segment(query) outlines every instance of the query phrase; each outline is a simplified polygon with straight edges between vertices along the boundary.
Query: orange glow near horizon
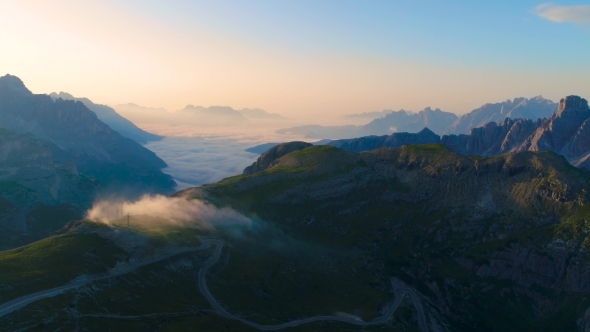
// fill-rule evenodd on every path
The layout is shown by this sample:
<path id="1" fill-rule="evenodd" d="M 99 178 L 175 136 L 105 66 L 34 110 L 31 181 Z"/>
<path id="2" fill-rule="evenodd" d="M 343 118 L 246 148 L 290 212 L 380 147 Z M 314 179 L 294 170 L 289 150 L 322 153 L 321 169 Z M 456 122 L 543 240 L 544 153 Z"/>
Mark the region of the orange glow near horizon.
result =
<path id="1" fill-rule="evenodd" d="M 435 63 L 412 62 L 360 53 L 321 53 L 314 56 L 267 48 L 237 40 L 196 23 L 191 29 L 181 30 L 167 26 L 153 17 L 107 1 L 62 1 L 56 2 L 24 1 L 0 3 L 0 28 L 8 33 L 1 34 L 0 75 L 8 73 L 19 76 L 33 93 L 67 92 L 77 97 L 87 97 L 97 103 L 112 105 L 132 102 L 146 107 L 163 107 L 171 112 L 190 104 L 206 106 L 227 105 L 236 108 L 260 108 L 292 118 L 311 119 L 321 116 L 327 119 L 346 114 L 395 109 L 419 111 L 427 106 L 461 114 L 487 103 L 523 96 L 528 98 L 542 94 L 547 98 L 555 100 L 567 94 L 584 94 L 589 75 L 575 70 L 542 71 L 496 67 L 477 68 L 469 65 L 444 65 Z"/>

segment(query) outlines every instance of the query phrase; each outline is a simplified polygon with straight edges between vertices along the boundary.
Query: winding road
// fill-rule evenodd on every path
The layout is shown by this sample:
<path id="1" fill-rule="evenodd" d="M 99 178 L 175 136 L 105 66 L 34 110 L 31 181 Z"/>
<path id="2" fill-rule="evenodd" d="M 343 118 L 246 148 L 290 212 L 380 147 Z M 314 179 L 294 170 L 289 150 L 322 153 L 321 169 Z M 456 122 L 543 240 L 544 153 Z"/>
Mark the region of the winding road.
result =
<path id="1" fill-rule="evenodd" d="M 230 313 L 222 307 L 208 289 L 206 279 L 207 272 L 219 259 L 223 246 L 223 242 L 215 239 L 202 240 L 201 246 L 194 248 L 179 251 L 148 261 L 135 265 L 123 270 L 107 275 L 88 278 L 79 278 L 68 284 L 47 290 L 27 295 L 21 297 L 0 305 L 0 317 L 19 309 L 33 302 L 58 295 L 66 291 L 80 287 L 93 282 L 115 277 L 130 273 L 143 266 L 155 263 L 179 254 L 201 250 L 208 248 L 215 244 L 215 251 L 198 273 L 198 282 L 199 290 L 214 309 L 219 315 L 228 319 L 239 321 L 249 326 L 262 331 L 270 331 L 283 329 L 320 321 L 334 321 L 363 326 L 377 325 L 382 324 L 390 320 L 402 301 L 405 295 L 408 294 L 418 313 L 418 324 L 422 332 L 428 332 L 428 327 L 423 309 L 417 294 L 398 279 L 391 277 L 391 282 L 395 298 L 394 302 L 384 315 L 374 320 L 367 322 L 353 318 L 336 316 L 316 316 L 292 321 L 275 325 L 263 325 L 243 319 Z"/>
<path id="2" fill-rule="evenodd" d="M 424 312 L 418 297 L 414 291 L 397 279 L 392 277 L 391 282 L 395 296 L 395 301 L 383 316 L 368 322 L 360 321 L 353 318 L 334 316 L 317 316 L 295 320 L 285 323 L 274 325 L 263 325 L 243 319 L 230 313 L 221 306 L 210 292 L 207 286 L 206 279 L 206 275 L 209 269 L 216 263 L 220 256 L 223 246 L 223 241 L 212 239 L 202 241 L 204 245 L 212 244 L 216 246 L 213 256 L 209 258 L 203 268 L 199 271 L 198 276 L 199 289 L 213 308 L 222 316 L 226 318 L 239 321 L 249 326 L 262 331 L 270 331 L 283 329 L 320 321 L 335 321 L 362 326 L 379 325 L 384 323 L 390 320 L 402 301 L 405 294 L 409 294 L 412 301 L 418 312 L 418 321 L 420 329 L 424 332 L 428 332 L 428 325 L 427 325 Z"/>

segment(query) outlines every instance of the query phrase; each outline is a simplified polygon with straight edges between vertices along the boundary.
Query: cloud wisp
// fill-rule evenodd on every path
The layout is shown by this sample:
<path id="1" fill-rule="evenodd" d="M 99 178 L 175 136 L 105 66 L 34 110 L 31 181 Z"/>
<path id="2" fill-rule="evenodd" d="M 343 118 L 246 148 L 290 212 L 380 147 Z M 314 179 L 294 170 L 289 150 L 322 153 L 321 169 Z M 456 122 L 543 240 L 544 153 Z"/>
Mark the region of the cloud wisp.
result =
<path id="1" fill-rule="evenodd" d="M 545 3 L 536 7 L 534 11 L 535 14 L 543 18 L 554 22 L 563 23 L 573 23 L 582 25 L 586 24 L 590 24 L 590 5 L 582 5 L 562 6 L 551 3 Z"/>
<path id="2" fill-rule="evenodd" d="M 252 225 L 252 220 L 230 208 L 218 208 L 212 205 L 199 200 L 191 200 L 179 197 L 167 197 L 160 195 L 151 196 L 147 195 L 136 201 L 105 200 L 96 202 L 86 215 L 87 219 L 101 222 L 109 224 L 117 220 L 123 219 L 128 213 L 134 217 L 143 216 L 147 219 L 160 221 L 181 226 L 190 226 L 206 228 L 212 228 L 238 225 L 247 227 Z"/>

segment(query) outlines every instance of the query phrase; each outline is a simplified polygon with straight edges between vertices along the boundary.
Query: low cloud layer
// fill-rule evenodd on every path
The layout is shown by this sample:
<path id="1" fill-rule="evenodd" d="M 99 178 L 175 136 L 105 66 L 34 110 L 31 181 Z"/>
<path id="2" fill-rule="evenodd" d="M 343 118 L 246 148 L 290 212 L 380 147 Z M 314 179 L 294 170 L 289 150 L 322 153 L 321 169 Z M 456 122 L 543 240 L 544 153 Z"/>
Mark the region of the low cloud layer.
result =
<path id="1" fill-rule="evenodd" d="M 154 152 L 168 164 L 168 168 L 162 169 L 165 173 L 169 174 L 177 181 L 179 189 L 191 186 L 198 186 L 202 184 L 215 182 L 227 177 L 243 173 L 244 168 L 256 160 L 258 155 L 244 151 L 252 145 L 232 139 L 195 137 L 167 137 L 159 142 L 150 142 L 146 147 Z"/>
<path id="2" fill-rule="evenodd" d="M 534 13 L 541 17 L 554 22 L 562 23 L 566 22 L 578 24 L 590 24 L 590 5 L 561 6 L 551 3 L 545 3 L 536 7 Z"/>
<path id="3" fill-rule="evenodd" d="M 179 127 L 160 127 L 149 128 L 152 132 L 167 136 L 162 140 L 148 143 L 144 146 L 152 151 L 165 161 L 169 166 L 162 171 L 173 177 L 178 184 L 178 189 L 216 182 L 227 177 L 242 174 L 244 168 L 252 164 L 260 155 L 245 150 L 262 143 L 275 142 L 282 142 L 302 139 L 298 136 L 294 137 L 281 136 L 270 130 L 260 129 L 255 131 L 239 132 L 229 130 L 213 132 L 206 132 L 198 128 L 189 126 Z"/>
<path id="4" fill-rule="evenodd" d="M 136 201 L 132 202 L 116 200 L 105 200 L 97 202 L 94 205 L 86 214 L 86 218 L 91 220 L 108 223 L 123 219 L 128 214 L 134 217 L 145 216 L 152 220 L 165 221 L 173 224 L 191 226 L 210 228 L 237 225 L 249 226 L 252 225 L 252 220 L 237 212 L 228 208 L 218 208 L 212 205 L 199 200 L 188 200 L 184 198 L 174 197 L 167 197 L 159 195 L 151 196 L 147 195 Z"/>

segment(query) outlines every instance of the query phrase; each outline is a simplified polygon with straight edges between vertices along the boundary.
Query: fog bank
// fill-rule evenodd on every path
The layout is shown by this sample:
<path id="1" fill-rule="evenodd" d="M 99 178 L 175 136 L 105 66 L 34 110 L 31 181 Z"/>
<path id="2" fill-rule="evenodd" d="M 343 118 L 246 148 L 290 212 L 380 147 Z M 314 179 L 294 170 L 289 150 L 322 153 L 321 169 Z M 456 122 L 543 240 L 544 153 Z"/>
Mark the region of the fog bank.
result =
<path id="1" fill-rule="evenodd" d="M 132 217 L 144 216 L 151 220 L 155 219 L 177 225 L 194 226 L 198 227 L 211 228 L 235 225 L 239 225 L 248 226 L 252 225 L 252 220 L 237 212 L 229 208 L 218 208 L 205 202 L 198 200 L 188 200 L 184 198 L 174 197 L 168 197 L 160 195 L 146 195 L 137 201 L 103 200 L 96 202 L 91 209 L 87 211 L 86 218 L 90 220 L 97 221 L 109 224 L 115 221 L 126 217 L 128 213 Z"/>

